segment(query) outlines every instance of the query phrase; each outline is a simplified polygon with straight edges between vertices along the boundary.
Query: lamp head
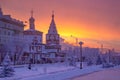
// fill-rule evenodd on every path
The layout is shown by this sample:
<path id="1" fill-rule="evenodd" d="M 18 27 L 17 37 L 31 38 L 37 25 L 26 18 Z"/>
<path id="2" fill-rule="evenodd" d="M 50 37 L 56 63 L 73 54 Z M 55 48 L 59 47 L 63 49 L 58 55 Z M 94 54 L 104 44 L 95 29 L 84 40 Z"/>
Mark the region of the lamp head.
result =
<path id="1" fill-rule="evenodd" d="M 85 44 L 81 41 L 78 43 L 81 45 Z"/>

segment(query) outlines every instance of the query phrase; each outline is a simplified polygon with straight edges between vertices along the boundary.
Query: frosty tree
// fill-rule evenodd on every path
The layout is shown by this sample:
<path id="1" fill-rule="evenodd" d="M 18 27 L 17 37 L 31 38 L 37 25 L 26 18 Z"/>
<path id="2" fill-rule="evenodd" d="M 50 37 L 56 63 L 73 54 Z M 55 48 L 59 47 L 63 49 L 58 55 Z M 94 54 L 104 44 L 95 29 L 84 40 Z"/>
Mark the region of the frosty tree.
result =
<path id="1" fill-rule="evenodd" d="M 99 55 L 97 58 L 96 65 L 98 65 L 102 64 L 102 61 Z"/>
<path id="2" fill-rule="evenodd" d="M 2 71 L 0 73 L 0 77 L 9 77 L 13 75 L 14 71 L 14 70 L 11 66 L 12 63 L 8 54 L 8 52 L 4 58 L 2 65 L 3 65 Z"/>
<path id="3" fill-rule="evenodd" d="M 89 58 L 87 62 L 87 66 L 91 66 L 93 63 L 91 59 Z"/>

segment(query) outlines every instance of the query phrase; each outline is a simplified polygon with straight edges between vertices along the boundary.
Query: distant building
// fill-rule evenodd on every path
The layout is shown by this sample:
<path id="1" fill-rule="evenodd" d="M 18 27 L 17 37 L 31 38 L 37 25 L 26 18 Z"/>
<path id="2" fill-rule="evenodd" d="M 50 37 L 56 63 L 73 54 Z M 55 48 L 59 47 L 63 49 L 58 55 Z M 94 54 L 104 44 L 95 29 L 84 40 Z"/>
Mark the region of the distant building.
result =
<path id="1" fill-rule="evenodd" d="M 1 62 L 6 54 L 7 53 L 9 53 L 10 56 L 13 61 L 15 58 L 15 54 L 17 58 L 18 56 L 19 58 L 19 54 L 21 54 L 24 46 L 23 41 L 23 34 L 24 26 L 25 26 L 22 21 L 17 20 L 11 17 L 11 15 L 4 15 L 1 8 L 0 9 L 0 62 Z"/>
<path id="2" fill-rule="evenodd" d="M 24 32 L 24 39 L 25 45 L 24 52 L 21 56 L 21 61 L 24 61 L 29 62 L 30 58 L 32 62 L 33 63 L 38 62 L 35 60 L 39 60 L 40 56 L 42 52 L 42 46 L 43 46 L 42 42 L 42 38 L 43 32 L 39 31 L 35 29 L 35 20 L 33 16 L 33 11 L 31 11 L 31 16 L 29 20 L 29 29 L 24 31 L 23 34 Z"/>
<path id="3" fill-rule="evenodd" d="M 33 16 L 33 11 L 31 11 L 31 16 L 29 20 L 29 28 L 28 30 L 24 30 L 24 26 L 25 26 L 22 21 L 21 21 L 14 19 L 9 15 L 3 15 L 2 9 L 0 7 L 0 63 L 2 62 L 6 53 L 9 53 L 10 57 L 10 58 L 14 63 L 15 64 L 35 63 L 43 63 L 50 62 L 63 61 L 64 59 L 65 54 L 61 52 L 60 37 L 60 36 L 57 31 L 56 26 L 54 19 L 54 13 L 52 13 L 52 19 L 49 28 L 48 33 L 46 35 L 46 44 L 43 44 L 42 39 L 43 41 L 43 32 L 39 31 L 35 29 L 35 20 Z"/>
<path id="4" fill-rule="evenodd" d="M 98 57 L 100 54 L 99 48 L 92 48 L 87 47 L 83 48 L 83 56 L 85 61 L 90 61 L 91 60 L 93 64 L 96 64 L 96 62 L 98 58 Z"/>
<path id="5" fill-rule="evenodd" d="M 109 48 L 106 52 L 107 53 L 101 54 L 102 59 L 105 61 L 107 62 L 105 63 L 112 63 L 116 65 L 120 65 L 120 53 L 116 52 L 115 51 L 114 49 L 110 50 Z"/>
<path id="6" fill-rule="evenodd" d="M 113 56 L 109 55 L 110 57 L 110 62 L 111 62 L 116 65 L 120 65 L 120 53 L 114 53 L 114 55 Z"/>
<path id="7" fill-rule="evenodd" d="M 91 60 L 92 63 L 95 64 L 96 64 L 96 59 L 97 61 L 99 54 L 100 56 L 99 52 L 100 54 L 99 48 L 95 48 L 83 47 L 82 50 L 82 60 L 85 62 L 87 62 Z M 72 59 L 73 57 L 77 60 L 75 61 L 79 61 L 81 57 L 80 56 L 80 47 L 78 46 L 70 46 L 72 47 L 67 47 L 69 48 L 65 50 L 68 50 L 66 52 L 66 56 L 68 59 Z"/>

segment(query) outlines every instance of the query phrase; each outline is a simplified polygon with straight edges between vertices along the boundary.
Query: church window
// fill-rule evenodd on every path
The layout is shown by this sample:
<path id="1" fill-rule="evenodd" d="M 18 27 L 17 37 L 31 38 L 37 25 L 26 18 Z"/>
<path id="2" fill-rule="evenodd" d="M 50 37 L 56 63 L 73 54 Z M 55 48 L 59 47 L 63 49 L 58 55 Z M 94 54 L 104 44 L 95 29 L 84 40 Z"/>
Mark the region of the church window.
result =
<path id="1" fill-rule="evenodd" d="M 51 39 L 54 39 L 54 36 L 52 34 Z"/>
<path id="2" fill-rule="evenodd" d="M 31 46 L 29 46 L 29 51 L 31 51 Z"/>
<path id="3" fill-rule="evenodd" d="M 6 39 L 3 41 L 6 42 Z"/>
<path id="4" fill-rule="evenodd" d="M 8 35 L 10 35 L 10 32 L 8 32 Z"/>
<path id="5" fill-rule="evenodd" d="M 4 28 L 5 27 L 8 25 L 4 24 Z"/>
<path id="6" fill-rule="evenodd" d="M 40 51 L 40 47 L 39 45 L 39 49 Z"/>
<path id="7" fill-rule="evenodd" d="M 34 46 L 32 46 L 32 50 L 34 50 Z"/>
<path id="8" fill-rule="evenodd" d="M 0 34 L 2 34 L 2 31 L 0 29 Z"/>
<path id="9" fill-rule="evenodd" d="M 36 51 L 38 51 L 38 46 L 36 46 Z"/>
<path id="10" fill-rule="evenodd" d="M 4 31 L 4 35 L 6 35 L 6 31 Z"/>

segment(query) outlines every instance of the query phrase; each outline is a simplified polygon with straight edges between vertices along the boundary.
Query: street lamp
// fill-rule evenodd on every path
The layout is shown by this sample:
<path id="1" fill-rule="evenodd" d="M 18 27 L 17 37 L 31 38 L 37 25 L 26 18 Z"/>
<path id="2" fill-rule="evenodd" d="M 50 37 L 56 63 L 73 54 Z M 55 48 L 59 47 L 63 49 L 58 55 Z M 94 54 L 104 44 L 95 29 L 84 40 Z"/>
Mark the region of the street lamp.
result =
<path id="1" fill-rule="evenodd" d="M 82 69 L 82 45 L 85 44 L 81 41 L 79 42 L 80 48 L 80 69 Z"/>

